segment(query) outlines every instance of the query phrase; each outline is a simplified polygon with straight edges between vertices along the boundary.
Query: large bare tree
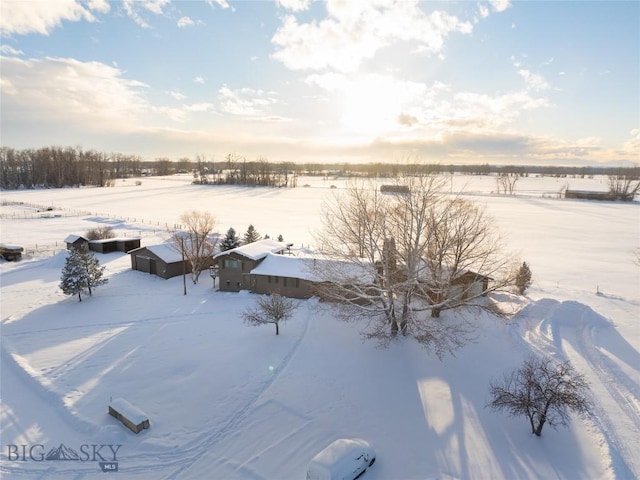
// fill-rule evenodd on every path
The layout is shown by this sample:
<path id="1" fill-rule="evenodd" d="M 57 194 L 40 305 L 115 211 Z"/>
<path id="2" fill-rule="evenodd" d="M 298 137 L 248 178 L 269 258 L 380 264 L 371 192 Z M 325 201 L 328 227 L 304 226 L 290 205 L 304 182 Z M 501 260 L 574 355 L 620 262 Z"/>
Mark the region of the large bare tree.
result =
<path id="1" fill-rule="evenodd" d="M 540 358 L 530 357 L 524 361 L 523 365 L 518 369 L 506 374 L 501 382 L 491 381 L 490 390 L 492 400 L 487 406 L 495 411 L 505 411 L 512 416 L 527 416 L 532 432 L 537 436 L 541 436 L 544 425 L 548 424 L 554 428 L 559 425 L 567 426 L 570 420 L 569 412 L 573 411 L 579 414 L 585 414 L 589 412 L 591 404 L 588 398 L 589 386 L 584 376 L 576 372 L 572 365 L 568 361 L 560 363 L 549 357 Z"/>
<path id="2" fill-rule="evenodd" d="M 434 319 L 444 310 L 470 304 L 485 305 L 484 295 L 513 283 L 514 271 L 512 260 L 506 253 L 491 221 L 482 208 L 464 199 L 445 195 L 447 178 L 422 172 L 413 172 L 397 179 L 407 193 L 384 194 L 379 192 L 374 183 L 364 182 L 354 183 L 343 193 L 338 193 L 323 205 L 323 227 L 316 239 L 329 260 L 315 263 L 315 273 L 321 281 L 317 283 L 319 296 L 331 301 L 341 315 L 348 318 L 365 318 L 369 320 L 365 335 L 386 344 L 400 333 L 410 336 L 440 356 L 463 345 L 472 336 L 472 329 L 466 322 Z"/>
<path id="3" fill-rule="evenodd" d="M 175 232 L 172 237 L 172 242 L 175 250 L 183 254 L 185 259 L 191 264 L 191 277 L 194 284 L 197 284 L 201 272 L 210 265 L 217 239 L 211 236 L 216 224 L 215 217 L 209 212 L 192 210 L 182 214 L 180 218 L 182 226 L 182 230 Z"/>

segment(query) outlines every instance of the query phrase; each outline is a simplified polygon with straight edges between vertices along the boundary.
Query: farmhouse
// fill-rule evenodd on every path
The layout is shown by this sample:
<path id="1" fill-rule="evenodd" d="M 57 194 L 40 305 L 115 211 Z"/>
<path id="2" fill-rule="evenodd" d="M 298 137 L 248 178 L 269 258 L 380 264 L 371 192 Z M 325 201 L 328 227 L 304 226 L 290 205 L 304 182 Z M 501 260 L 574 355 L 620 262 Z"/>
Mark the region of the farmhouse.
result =
<path id="1" fill-rule="evenodd" d="M 132 269 L 156 275 L 162 278 L 167 279 L 180 275 L 191 272 L 191 263 L 187 260 L 183 261 L 181 253 L 170 243 L 154 245 L 134 249 L 128 252 L 130 256 Z M 214 261 L 208 257 L 206 267 L 210 266 Z"/>
<path id="2" fill-rule="evenodd" d="M 220 290 L 224 291 L 237 292 L 241 290 L 252 290 L 251 275 L 252 270 L 262 262 L 268 254 L 281 254 L 288 250 L 292 244 L 288 244 L 268 239 L 264 239 L 221 252 L 217 254 L 213 257 L 219 268 Z"/>
<path id="3" fill-rule="evenodd" d="M 315 276 L 312 272 L 312 259 L 293 256 L 268 253 L 266 257 L 250 272 L 251 292 L 261 294 L 268 294 L 277 293 L 287 297 L 305 299 L 314 295 L 314 288 Z"/>

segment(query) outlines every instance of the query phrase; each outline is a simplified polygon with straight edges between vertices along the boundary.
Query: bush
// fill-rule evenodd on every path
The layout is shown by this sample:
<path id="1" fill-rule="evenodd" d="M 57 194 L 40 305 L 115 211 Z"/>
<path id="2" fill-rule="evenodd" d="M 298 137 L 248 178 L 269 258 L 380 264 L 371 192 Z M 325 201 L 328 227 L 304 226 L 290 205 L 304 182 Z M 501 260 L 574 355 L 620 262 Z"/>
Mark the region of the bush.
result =
<path id="1" fill-rule="evenodd" d="M 532 273 L 529 267 L 526 262 L 523 262 L 517 273 L 515 281 L 516 286 L 519 294 L 523 295 L 527 289 L 531 286 L 532 280 Z"/>
<path id="2" fill-rule="evenodd" d="M 113 231 L 111 226 L 104 226 L 92 229 L 91 229 L 86 232 L 85 237 L 89 240 L 97 240 L 114 238 L 116 235 Z"/>

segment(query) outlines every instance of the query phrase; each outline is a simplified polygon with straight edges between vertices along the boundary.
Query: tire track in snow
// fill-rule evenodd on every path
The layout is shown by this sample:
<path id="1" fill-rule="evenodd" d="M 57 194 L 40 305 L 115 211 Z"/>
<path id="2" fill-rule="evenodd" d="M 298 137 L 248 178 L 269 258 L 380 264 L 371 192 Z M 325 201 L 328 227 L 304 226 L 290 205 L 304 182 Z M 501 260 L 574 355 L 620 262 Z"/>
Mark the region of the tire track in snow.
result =
<path id="1" fill-rule="evenodd" d="M 600 386 L 608 393 L 623 416 L 634 425 L 636 431 L 640 431 L 640 417 L 637 407 L 639 386 L 631 380 L 627 381 L 624 374 L 616 374 L 616 368 L 607 357 L 595 345 L 595 331 L 604 328 L 613 328 L 609 321 L 585 305 L 572 301 L 559 302 L 555 300 L 543 299 L 529 306 L 519 315 L 524 321 L 523 332 L 518 330 L 518 325 L 509 327 L 508 332 L 524 349 L 542 354 L 570 360 L 574 366 L 580 365 L 591 372 Z M 619 434 L 609 409 L 604 406 L 601 398 L 597 398 L 592 394 L 592 411 L 589 417 L 590 423 L 597 429 L 608 449 L 609 457 L 605 462 L 616 478 L 640 478 L 635 452 Z M 566 344 L 573 347 L 568 349 Z"/>
<path id="2" fill-rule="evenodd" d="M 305 318 L 305 324 L 304 329 L 300 336 L 287 354 L 283 359 L 281 365 L 256 393 L 247 401 L 243 407 L 235 412 L 220 429 L 202 439 L 197 445 L 190 447 L 191 451 L 196 450 L 196 454 L 205 450 L 209 450 L 238 428 L 250 415 L 257 405 L 261 398 L 280 377 L 289 365 L 292 359 L 296 354 L 303 340 L 306 336 L 309 326 L 309 314 Z M 190 468 L 200 457 L 196 455 L 191 455 L 186 461 L 183 457 L 179 460 L 180 466 L 177 470 L 161 478 L 168 480 L 172 480 L 177 479 L 180 474 Z M 185 454 L 183 449 L 180 454 Z"/>
<path id="3" fill-rule="evenodd" d="M 308 314 L 305 318 L 304 329 L 289 351 L 283 358 L 281 364 L 253 395 L 247 399 L 243 406 L 230 415 L 222 427 L 212 432 L 206 430 L 198 436 L 190 439 L 189 444 L 181 447 L 178 451 L 158 452 L 147 452 L 134 455 L 129 455 L 121 460 L 124 472 L 126 467 L 127 475 L 160 478 L 170 480 L 177 479 L 201 458 L 201 454 L 210 450 L 239 428 L 241 424 L 248 419 L 258 405 L 260 400 L 269 389 L 281 376 L 291 363 L 307 333 L 310 321 Z M 54 475 L 78 475 L 78 469 L 68 469 L 66 470 L 56 470 Z M 154 461 L 154 465 L 149 462 L 150 456 Z M 128 466 L 123 467 L 126 461 Z M 172 469 L 171 473 L 165 473 Z"/>

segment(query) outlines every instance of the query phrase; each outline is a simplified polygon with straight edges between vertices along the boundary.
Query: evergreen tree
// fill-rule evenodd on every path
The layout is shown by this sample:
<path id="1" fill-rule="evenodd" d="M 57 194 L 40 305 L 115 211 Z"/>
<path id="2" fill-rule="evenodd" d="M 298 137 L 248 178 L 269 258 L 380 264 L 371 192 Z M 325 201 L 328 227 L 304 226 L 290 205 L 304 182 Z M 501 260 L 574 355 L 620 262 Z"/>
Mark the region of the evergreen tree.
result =
<path id="1" fill-rule="evenodd" d="M 100 265 L 99 262 L 93 253 L 89 252 L 88 248 L 86 246 L 79 248 L 72 248 L 65 260 L 65 264 L 62 270 L 61 277 L 61 282 L 59 286 L 65 295 L 78 295 L 79 301 L 83 301 L 81 295 L 86 289 L 92 295 L 93 289 L 98 287 L 107 283 L 109 279 L 103 278 L 105 267 Z"/>
<path id="2" fill-rule="evenodd" d="M 87 287 L 87 277 L 82 263 L 81 254 L 78 249 L 72 248 L 69 252 L 65 260 L 61 275 L 61 282 L 59 286 L 65 295 L 73 295 L 77 294 L 81 303 L 82 299 L 81 294 Z"/>
<path id="3" fill-rule="evenodd" d="M 239 247 L 241 244 L 240 239 L 237 235 L 235 229 L 232 227 L 228 229 L 224 238 L 220 244 L 220 250 L 223 251 L 231 250 L 231 249 Z"/>
<path id="4" fill-rule="evenodd" d="M 277 241 L 280 242 L 284 242 L 284 239 L 281 233 L 277 238 Z"/>
<path id="5" fill-rule="evenodd" d="M 103 278 L 105 266 L 101 266 L 98 260 L 93 253 L 89 252 L 86 248 L 80 252 L 81 263 L 84 269 L 86 276 L 86 284 L 90 297 L 92 294 L 92 290 L 107 283 L 109 279 Z"/>
<path id="6" fill-rule="evenodd" d="M 519 269 L 515 280 L 516 286 L 520 295 L 524 294 L 527 288 L 529 288 L 532 282 L 532 273 L 529 267 L 526 262 L 524 262 Z"/>
<path id="7" fill-rule="evenodd" d="M 253 225 L 249 225 L 248 229 L 244 235 L 243 242 L 245 245 L 251 243 L 258 241 L 261 237 Z"/>

